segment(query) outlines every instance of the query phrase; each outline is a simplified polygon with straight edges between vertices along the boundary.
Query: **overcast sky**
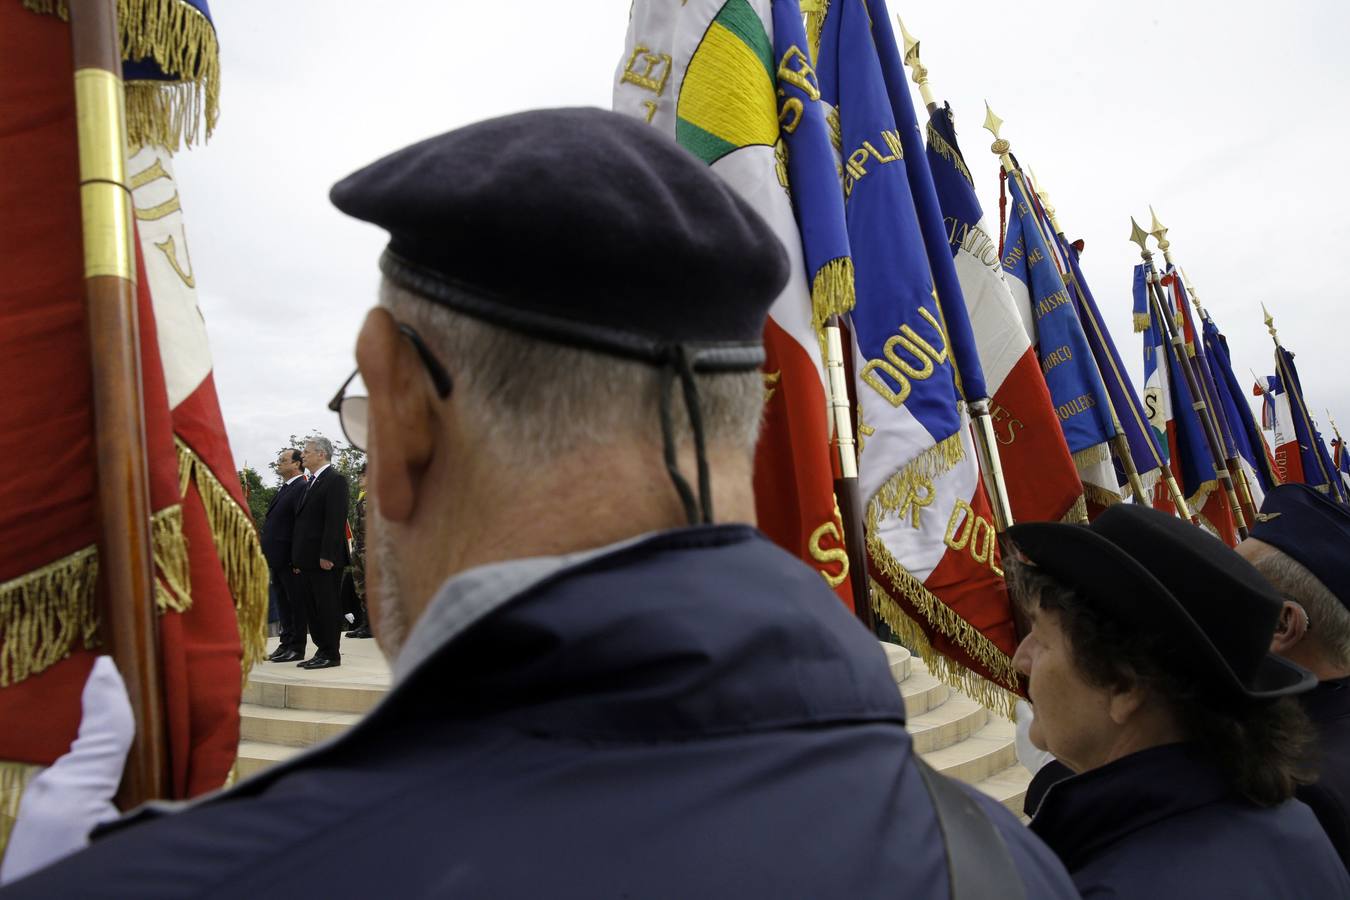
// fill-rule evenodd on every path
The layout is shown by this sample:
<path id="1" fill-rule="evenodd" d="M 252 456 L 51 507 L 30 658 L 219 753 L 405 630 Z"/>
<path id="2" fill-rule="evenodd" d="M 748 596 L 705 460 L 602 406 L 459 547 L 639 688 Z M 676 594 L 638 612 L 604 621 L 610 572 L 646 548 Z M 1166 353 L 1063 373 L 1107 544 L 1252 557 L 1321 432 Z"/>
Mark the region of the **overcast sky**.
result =
<path id="1" fill-rule="evenodd" d="M 1175 255 L 1229 339 L 1239 380 L 1272 372 L 1272 346 L 1261 320 L 1261 302 L 1269 304 L 1285 345 L 1295 352 L 1312 413 L 1330 437 L 1325 411 L 1350 428 L 1350 391 L 1345 372 L 1347 210 L 1350 202 L 1345 154 L 1350 144 L 1343 99 L 1350 90 L 1350 60 L 1344 51 L 1350 4 L 1325 0 L 1259 4 L 1252 2 L 1083 3 L 1064 0 L 944 3 L 891 2 L 919 40 L 936 95 L 953 103 L 961 143 L 987 213 L 997 213 L 997 165 L 982 125 L 985 98 L 1005 121 L 1003 135 L 1048 191 L 1069 236 L 1085 238 L 1084 270 L 1135 381 L 1142 377 L 1140 338 L 1131 331 L 1130 279 L 1139 251 L 1126 240 L 1132 213 L 1146 226 L 1150 202 L 1169 229 Z M 331 183 L 388 151 L 479 119 L 535 107 L 610 104 L 612 80 L 626 30 L 628 5 L 624 0 L 517 3 L 407 1 L 390 5 L 311 0 L 232 0 L 212 5 L 222 56 L 221 122 L 210 143 L 179 154 L 176 163 L 202 312 L 207 321 L 223 411 L 237 462 L 262 469 L 291 433 L 341 434 L 325 403 L 352 368 L 354 337 L 375 293 L 383 232 L 338 214 L 326 200 Z"/>

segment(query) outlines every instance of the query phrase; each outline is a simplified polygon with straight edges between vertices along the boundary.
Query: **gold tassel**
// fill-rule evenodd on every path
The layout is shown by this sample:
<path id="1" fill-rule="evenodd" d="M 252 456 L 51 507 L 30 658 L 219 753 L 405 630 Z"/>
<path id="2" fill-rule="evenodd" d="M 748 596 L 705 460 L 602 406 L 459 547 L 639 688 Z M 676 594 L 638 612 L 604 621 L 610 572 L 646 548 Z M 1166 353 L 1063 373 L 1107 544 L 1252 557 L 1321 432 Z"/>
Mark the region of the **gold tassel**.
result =
<path id="1" fill-rule="evenodd" d="M 1148 330 L 1150 326 L 1150 316 L 1147 314 L 1134 313 L 1133 318 L 1133 329 L 1135 333 L 1140 333 Z"/>
<path id="2" fill-rule="evenodd" d="M 905 646 L 919 654 L 933 675 L 950 686 L 972 697 L 983 705 L 1012 719 L 1018 695 L 1007 687 L 989 680 L 945 657 L 934 648 L 920 624 L 909 616 L 875 579 L 870 579 L 873 609 Z M 1011 660 L 974 628 L 959 618 L 937 600 L 912 577 L 904 572 L 905 582 L 896 584 L 913 603 L 916 592 L 932 597 L 930 606 L 936 605 L 971 634 L 957 635 L 957 644 L 983 663 L 988 658 L 995 663 L 989 667 L 1000 677 L 1011 677 L 1011 684 L 1017 684 L 1016 673 L 1011 664 Z M 914 605 L 929 619 L 928 611 L 921 602 Z"/>
<path id="3" fill-rule="evenodd" d="M 1098 485 L 1087 482 L 1083 482 L 1085 501 L 1100 507 L 1109 507 L 1121 502 L 1122 498 L 1119 494 L 1108 490 Z"/>
<path id="4" fill-rule="evenodd" d="M 930 149 L 953 164 L 971 186 L 974 187 L 973 178 L 960 153 L 945 140 L 933 127 L 930 121 L 927 127 L 927 135 Z"/>
<path id="5" fill-rule="evenodd" d="M 157 607 L 161 613 L 170 610 L 181 613 L 190 609 L 192 604 L 190 560 L 187 541 L 183 531 L 183 516 L 181 503 L 159 510 L 152 518 L 152 552 L 158 576 L 155 581 L 155 592 Z"/>
<path id="6" fill-rule="evenodd" d="M 211 137 L 219 116 L 220 71 L 218 42 L 213 26 L 201 12 L 182 0 L 118 0 L 118 17 L 123 60 L 151 59 L 168 76 L 178 81 L 138 80 L 126 83 L 126 110 L 129 145 L 160 145 L 175 153 L 182 144 L 196 144 L 204 121 L 206 139 Z M 23 0 L 24 7 L 32 11 L 68 20 L 68 0 Z"/>
<path id="7" fill-rule="evenodd" d="M 213 473 L 181 439 L 175 438 L 179 456 L 180 484 L 184 493 L 189 479 L 196 485 L 237 612 L 245 675 L 265 654 L 269 573 L 251 517 L 235 500 Z"/>
<path id="8" fill-rule="evenodd" d="M 1103 443 L 1091 446 L 1071 455 L 1076 468 L 1080 470 L 1101 465 L 1110 459 L 1110 454 L 1107 445 Z"/>
<path id="9" fill-rule="evenodd" d="M 79 644 L 86 648 L 96 646 L 97 620 L 95 605 L 98 563 L 96 546 L 90 546 L 9 581 L 0 584 L 0 623 L 3 627 L 0 643 L 0 688 L 14 684 L 46 669 L 67 656 Z"/>
<path id="10" fill-rule="evenodd" d="M 0 861 L 3 859 L 10 835 L 17 816 L 22 796 L 32 778 L 43 770 L 44 766 L 0 759 Z"/>
<path id="11" fill-rule="evenodd" d="M 840 257 L 824 263 L 814 276 L 811 292 L 814 328 L 820 332 L 828 318 L 833 315 L 844 315 L 855 307 L 854 267 L 850 257 Z"/>
<path id="12" fill-rule="evenodd" d="M 1086 497 L 1083 495 L 1079 495 L 1071 506 L 1061 519 L 1061 523 L 1076 524 L 1080 524 L 1087 521 Z"/>

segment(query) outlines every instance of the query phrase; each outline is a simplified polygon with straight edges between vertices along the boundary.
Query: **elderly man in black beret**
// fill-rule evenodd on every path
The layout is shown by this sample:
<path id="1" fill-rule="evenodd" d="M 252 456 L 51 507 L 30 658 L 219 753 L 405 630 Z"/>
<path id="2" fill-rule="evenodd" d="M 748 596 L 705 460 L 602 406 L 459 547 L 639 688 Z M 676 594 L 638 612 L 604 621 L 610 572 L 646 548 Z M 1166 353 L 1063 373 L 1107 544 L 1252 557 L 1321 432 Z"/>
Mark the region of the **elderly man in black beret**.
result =
<path id="1" fill-rule="evenodd" d="M 1309 779 L 1304 753 L 1312 730 L 1295 697 L 1316 685 L 1311 673 L 1268 652 L 1281 610 L 1280 597 L 1246 561 L 1201 529 L 1145 506 L 1114 506 L 1089 526 L 1037 523 L 1014 526 L 1009 533 L 1024 558 L 1007 560 L 1013 592 L 1032 624 L 1014 659 L 1026 676 L 1035 714 L 1030 730 L 1031 743 L 1050 752 L 1073 773 L 1048 789 L 1030 825 L 1059 855 L 1084 896 L 1261 898 L 1350 896 L 1350 879 L 1309 807 L 1292 798 L 1297 785 Z"/>
<path id="2" fill-rule="evenodd" d="M 1281 485 L 1268 493 L 1249 537 L 1236 550 L 1263 574 L 1284 600 L 1271 651 L 1310 670 L 1320 680 L 1317 688 L 1299 697 L 1318 732 L 1318 781 L 1300 787 L 1297 795 L 1314 810 L 1350 870 L 1350 510 L 1305 484 Z"/>
<path id="3" fill-rule="evenodd" d="M 632 118 L 595 110 L 549 110 L 486 121 L 409 147 L 343 180 L 331 193 L 339 209 L 389 230 L 379 306 L 368 314 L 356 350 L 368 398 L 345 385 L 333 402 L 350 441 L 369 450 L 368 605 L 376 638 L 392 662 L 396 686 L 381 705 L 349 732 L 180 815 L 113 833 L 73 859 L 15 885 L 18 896 L 179 896 L 212 890 L 224 895 L 711 898 L 1072 897 L 1074 888 L 1056 858 L 999 805 L 922 768 L 904 728 L 904 709 L 881 650 L 814 573 L 753 529 L 752 461 L 763 397 L 761 329 L 788 275 L 785 251 L 755 212 L 687 152 Z M 335 862 L 333 847 L 361 846 L 364 866 Z"/>

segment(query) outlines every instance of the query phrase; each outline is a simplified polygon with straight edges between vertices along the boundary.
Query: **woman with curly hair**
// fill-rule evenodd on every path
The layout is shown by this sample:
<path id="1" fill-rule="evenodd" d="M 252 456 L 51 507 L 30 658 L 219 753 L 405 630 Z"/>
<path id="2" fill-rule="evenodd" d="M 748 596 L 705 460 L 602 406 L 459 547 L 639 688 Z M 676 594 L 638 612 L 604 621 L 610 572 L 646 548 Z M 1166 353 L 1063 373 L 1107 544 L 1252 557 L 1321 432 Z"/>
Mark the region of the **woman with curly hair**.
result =
<path id="1" fill-rule="evenodd" d="M 1030 827 L 1059 854 L 1084 896 L 1141 897 L 1350 897 L 1350 879 L 1309 808 L 1292 798 L 1296 787 L 1314 777 L 1305 762 L 1312 729 L 1293 696 L 1314 688 L 1316 680 L 1302 668 L 1268 653 L 1282 599 L 1246 561 L 1199 528 L 1146 507 L 1120 504 L 1088 526 L 1036 523 L 1014 526 L 1009 533 L 1024 558 L 1007 560 L 1013 593 L 1030 627 L 1015 656 L 1035 709 L 1030 742 L 1054 755 L 1072 774 L 1047 789 Z"/>

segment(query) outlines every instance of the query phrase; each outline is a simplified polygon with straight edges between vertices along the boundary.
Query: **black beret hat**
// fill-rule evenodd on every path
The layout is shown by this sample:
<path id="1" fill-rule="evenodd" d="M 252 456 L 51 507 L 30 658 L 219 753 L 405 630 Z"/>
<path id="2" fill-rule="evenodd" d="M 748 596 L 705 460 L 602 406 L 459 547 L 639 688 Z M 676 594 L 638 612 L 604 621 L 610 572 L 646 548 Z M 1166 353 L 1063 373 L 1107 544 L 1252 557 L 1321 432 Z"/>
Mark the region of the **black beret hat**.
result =
<path id="1" fill-rule="evenodd" d="M 1257 570 L 1216 537 L 1187 522 L 1145 506 L 1122 504 L 1110 508 L 1088 526 L 1053 523 L 1028 523 L 1013 526 L 1008 532 L 1023 554 L 1040 569 L 1075 591 L 1081 602 L 1141 634 L 1159 635 L 1178 651 L 1157 663 L 1165 668 L 1193 677 L 1218 708 L 1230 709 L 1246 703 L 1309 691 L 1317 684 L 1314 675 L 1269 652 L 1283 601 Z"/>
<path id="2" fill-rule="evenodd" d="M 786 250 L 758 214 L 692 154 L 639 120 L 598 108 L 535 110 L 479 122 L 404 148 L 348 176 L 333 187 L 330 199 L 342 212 L 387 229 L 391 238 L 380 265 L 387 278 L 427 298 L 474 317 L 536 337 L 659 364 L 668 363 L 676 345 L 685 345 L 697 370 L 751 369 L 763 362 L 762 331 L 768 310 L 788 279 Z"/>
<path id="3" fill-rule="evenodd" d="M 1256 522 L 1250 530 L 1250 537 L 1272 545 L 1305 567 L 1343 604 L 1350 608 L 1350 510 L 1306 484 L 1278 485 L 1266 495 Z"/>

